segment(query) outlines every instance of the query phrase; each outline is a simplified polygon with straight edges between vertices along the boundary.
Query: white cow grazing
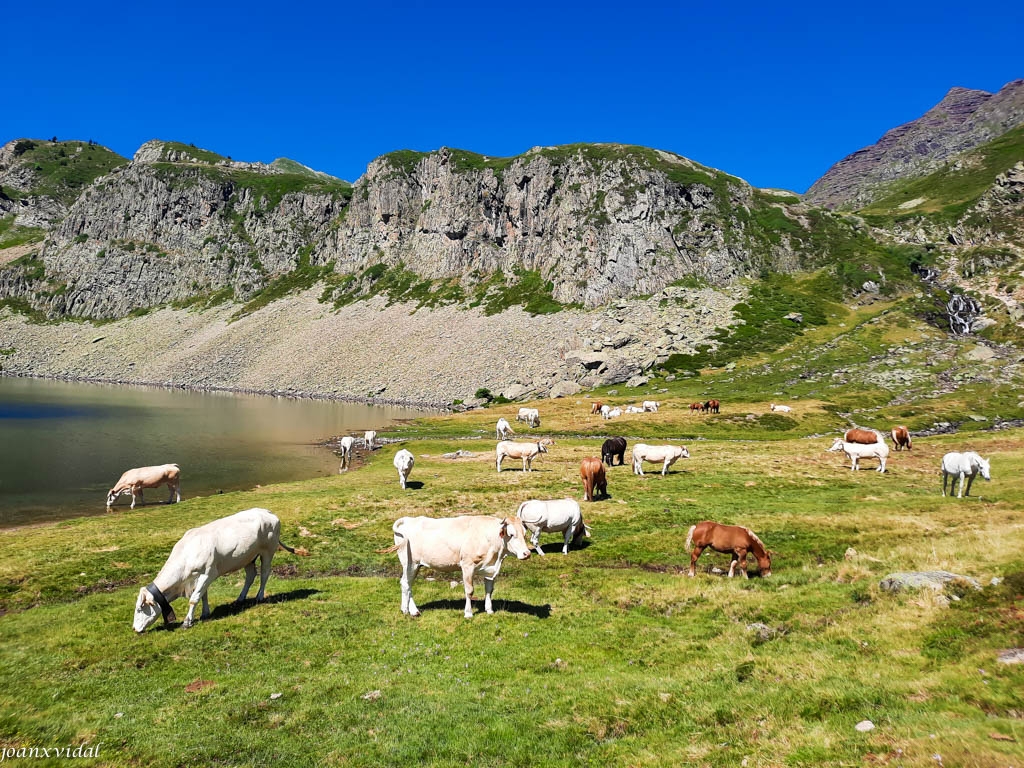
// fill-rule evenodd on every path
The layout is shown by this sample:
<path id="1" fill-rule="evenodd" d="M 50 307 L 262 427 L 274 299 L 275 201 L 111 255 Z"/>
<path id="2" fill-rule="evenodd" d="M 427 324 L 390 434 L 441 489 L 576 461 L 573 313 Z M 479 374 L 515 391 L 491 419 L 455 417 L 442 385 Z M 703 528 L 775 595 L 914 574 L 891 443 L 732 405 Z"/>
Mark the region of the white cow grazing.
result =
<path id="1" fill-rule="evenodd" d="M 526 408 L 524 407 L 519 409 L 515 420 L 527 423 L 530 427 L 535 428 L 540 426 L 539 410 L 534 408 Z"/>
<path id="2" fill-rule="evenodd" d="M 851 471 L 859 470 L 859 460 L 866 458 L 875 458 L 879 460 L 879 466 L 876 471 L 884 473 L 887 459 L 889 455 L 889 449 L 885 441 L 868 445 L 864 444 L 845 442 L 842 438 L 837 437 L 828 452 L 844 452 L 851 461 Z"/>
<path id="3" fill-rule="evenodd" d="M 253 508 L 211 522 L 201 527 L 188 530 L 174 546 L 165 564 L 151 583 L 139 590 L 133 623 L 134 631 L 141 633 L 162 615 L 166 624 L 176 620 L 170 602 L 182 596 L 189 595 L 189 608 L 183 627 L 192 627 L 195 605 L 202 600 L 202 620 L 210 616 L 207 591 L 211 582 L 219 576 L 244 568 L 246 576 L 243 588 L 236 602 L 243 602 L 256 575 L 255 559 L 260 558 L 260 585 L 256 600 L 262 601 L 267 580 L 271 571 L 272 558 L 279 547 L 295 554 L 306 555 L 306 550 L 290 548 L 280 541 L 280 520 L 267 509 Z"/>
<path id="4" fill-rule="evenodd" d="M 507 457 L 512 458 L 521 458 L 523 462 L 523 471 L 532 471 L 532 461 L 539 453 L 548 453 L 546 445 L 550 443 L 544 441 L 549 439 L 536 442 L 523 442 L 501 441 L 496 445 L 496 469 L 500 473 L 503 459 Z"/>
<path id="5" fill-rule="evenodd" d="M 602 411 L 603 419 L 607 420 L 618 417 L 622 415 L 622 410 L 619 407 L 613 408 L 606 412 Z"/>
<path id="6" fill-rule="evenodd" d="M 950 495 L 957 477 L 959 477 L 959 491 L 956 498 L 962 498 L 964 494 L 964 484 L 966 478 L 966 495 L 969 496 L 971 485 L 975 477 L 980 472 L 985 481 L 990 481 L 990 460 L 986 460 L 974 451 L 960 453 L 954 452 L 946 453 L 942 460 L 942 476 L 943 496 L 946 497 L 946 486 L 947 478 L 952 478 L 950 485 Z"/>
<path id="7" fill-rule="evenodd" d="M 393 461 L 394 466 L 398 472 L 400 484 L 402 489 L 406 489 L 408 478 L 413 468 L 414 462 L 414 457 L 412 453 L 406 449 L 401 449 L 396 454 Z"/>
<path id="8" fill-rule="evenodd" d="M 643 401 L 642 406 L 642 410 L 649 412 L 658 412 L 659 406 L 660 404 L 656 401 Z"/>
<path id="9" fill-rule="evenodd" d="M 604 419 L 608 419 L 608 415 L 612 409 L 611 406 L 605 404 L 601 406 L 600 411 L 601 414 Z"/>
<path id="10" fill-rule="evenodd" d="M 633 473 L 644 477 L 642 466 L 643 461 L 654 463 L 663 462 L 661 474 L 665 476 L 669 467 L 681 458 L 689 458 L 688 450 L 683 446 L 664 445 L 660 446 L 652 446 L 640 443 L 634 445 L 632 452 Z"/>
<path id="11" fill-rule="evenodd" d="M 377 431 L 369 430 L 364 433 L 364 444 L 367 449 L 373 450 L 377 435 Z"/>
<path id="12" fill-rule="evenodd" d="M 625 408 L 625 413 L 631 414 L 636 413 L 645 413 L 645 408 L 638 406 L 630 405 Z"/>
<path id="13" fill-rule="evenodd" d="M 498 420 L 496 427 L 496 439 L 500 441 L 506 439 L 514 434 L 509 422 L 503 417 Z"/>
<path id="14" fill-rule="evenodd" d="M 541 532 L 564 532 L 563 554 L 567 554 L 570 543 L 576 544 L 585 535 L 590 536 L 590 529 L 583 521 L 580 505 L 573 499 L 567 498 L 558 500 L 531 500 L 523 502 L 517 510 L 517 516 L 522 520 L 524 527 L 532 533 L 532 546 L 542 557 L 544 553 L 539 544 L 539 536 Z"/>
<path id="15" fill-rule="evenodd" d="M 345 436 L 340 439 L 339 444 L 341 455 L 341 463 L 339 467 L 339 474 L 350 467 L 355 438 L 351 436 Z"/>
<path id="16" fill-rule="evenodd" d="M 779 405 L 772 403 L 770 405 L 770 410 L 773 412 L 777 411 L 779 412 L 788 413 L 792 411 L 792 407 L 785 405 Z"/>
<path id="17" fill-rule="evenodd" d="M 479 573 L 483 575 L 485 582 L 485 612 L 493 614 L 492 599 L 494 581 L 500 571 L 502 561 L 509 552 L 521 560 L 529 559 L 530 554 L 522 521 L 515 517 L 502 519 L 486 516 L 465 516 L 456 518 L 402 517 L 393 524 L 395 545 L 380 553 L 397 552 L 402 568 L 400 580 L 402 594 L 401 611 L 414 617 L 421 614 L 411 595 L 411 584 L 422 566 L 440 571 L 462 571 L 466 599 L 464 616 L 472 619 L 473 578 Z"/>
<path id="18" fill-rule="evenodd" d="M 181 502 L 180 489 L 180 469 L 176 463 L 130 469 L 123 474 L 113 488 L 108 491 L 106 506 L 111 507 L 119 495 L 132 495 L 131 509 L 135 509 L 136 501 L 144 502 L 143 489 L 148 488 L 156 488 L 166 483 L 170 492 L 168 503 Z"/>

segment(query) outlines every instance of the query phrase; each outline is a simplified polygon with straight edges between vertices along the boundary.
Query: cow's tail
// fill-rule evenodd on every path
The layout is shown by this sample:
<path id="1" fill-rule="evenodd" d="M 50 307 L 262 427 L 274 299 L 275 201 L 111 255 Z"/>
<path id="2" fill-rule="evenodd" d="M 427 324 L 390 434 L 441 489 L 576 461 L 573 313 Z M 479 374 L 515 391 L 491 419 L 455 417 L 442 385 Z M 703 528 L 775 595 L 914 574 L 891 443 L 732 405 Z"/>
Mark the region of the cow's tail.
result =
<path id="1" fill-rule="evenodd" d="M 685 545 L 685 549 L 689 550 L 691 548 L 693 537 L 694 532 L 697 526 L 695 524 L 690 527 L 688 531 Z"/>
<path id="2" fill-rule="evenodd" d="M 397 552 L 399 548 L 407 543 L 404 537 L 399 530 L 399 525 L 407 518 L 401 518 L 395 521 L 392 528 L 393 532 L 396 536 L 401 536 L 402 540 L 387 548 L 381 549 L 374 551 L 378 554 L 388 554 Z"/>
<path id="3" fill-rule="evenodd" d="M 309 556 L 310 554 L 308 550 L 302 547 L 294 548 L 290 547 L 282 542 L 280 540 L 278 544 L 279 549 L 282 549 L 294 555 L 305 557 Z"/>

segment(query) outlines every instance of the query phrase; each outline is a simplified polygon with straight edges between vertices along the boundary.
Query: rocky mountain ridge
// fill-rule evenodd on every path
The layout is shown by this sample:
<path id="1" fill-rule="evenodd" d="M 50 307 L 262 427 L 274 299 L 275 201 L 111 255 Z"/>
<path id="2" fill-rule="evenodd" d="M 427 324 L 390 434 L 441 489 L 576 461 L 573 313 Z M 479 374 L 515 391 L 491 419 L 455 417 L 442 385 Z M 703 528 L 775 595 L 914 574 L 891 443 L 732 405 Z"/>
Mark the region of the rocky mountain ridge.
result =
<path id="1" fill-rule="evenodd" d="M 1009 82 L 995 94 L 979 90 L 955 87 L 935 106 L 919 118 L 888 131 L 874 144 L 856 151 L 839 161 L 807 191 L 804 199 L 813 205 L 851 210 L 864 207 L 881 197 L 892 182 L 921 176 L 936 170 L 949 159 L 992 140 L 1024 121 L 1024 79 Z"/>

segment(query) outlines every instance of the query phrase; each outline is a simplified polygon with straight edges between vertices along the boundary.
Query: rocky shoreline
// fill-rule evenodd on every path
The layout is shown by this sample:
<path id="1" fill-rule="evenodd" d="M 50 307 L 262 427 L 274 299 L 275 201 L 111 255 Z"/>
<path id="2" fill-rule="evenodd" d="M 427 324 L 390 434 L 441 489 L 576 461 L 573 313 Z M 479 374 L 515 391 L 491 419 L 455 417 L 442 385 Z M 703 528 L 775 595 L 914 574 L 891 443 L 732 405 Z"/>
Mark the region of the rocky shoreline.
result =
<path id="1" fill-rule="evenodd" d="M 248 315 L 238 316 L 238 304 L 227 304 L 202 311 L 162 308 L 140 316 L 97 325 L 79 321 L 34 323 L 22 315 L 0 308 L 0 373 L 70 381 L 143 385 L 199 391 L 219 391 L 444 409 L 476 403 L 475 393 L 481 388 L 514 400 L 569 396 L 589 387 L 611 384 L 642 386 L 648 372 L 673 353 L 691 351 L 732 319 L 732 308 L 745 292 L 737 285 L 728 290 L 669 288 L 648 299 L 624 300 L 597 310 L 566 309 L 553 314 L 530 315 L 517 306 L 494 315 L 456 305 L 423 309 L 411 303 L 389 304 L 382 296 L 338 308 L 319 302 L 319 287 L 281 299 Z"/>
<path id="2" fill-rule="evenodd" d="M 45 380 L 147 387 L 195 392 L 219 392 L 264 396 L 360 403 L 367 405 L 398 406 L 443 412 L 452 411 L 450 404 L 392 399 L 369 398 L 337 394 L 328 394 L 290 390 L 269 390 L 224 386 L 197 386 L 181 383 L 103 378 L 69 375 L 53 375 L 0 370 L 0 377 L 41 379 Z M 331 438 L 316 444 L 330 444 Z"/>

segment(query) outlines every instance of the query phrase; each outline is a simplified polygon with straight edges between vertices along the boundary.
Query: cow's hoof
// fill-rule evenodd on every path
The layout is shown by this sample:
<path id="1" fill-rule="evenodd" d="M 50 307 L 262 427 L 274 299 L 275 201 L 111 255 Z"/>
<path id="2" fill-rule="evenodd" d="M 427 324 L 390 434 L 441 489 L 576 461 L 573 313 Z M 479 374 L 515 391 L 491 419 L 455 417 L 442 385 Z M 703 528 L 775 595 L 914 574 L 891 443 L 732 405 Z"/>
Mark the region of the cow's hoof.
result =
<path id="1" fill-rule="evenodd" d="M 414 610 L 409 612 L 409 615 L 414 618 L 419 617 L 421 614 L 419 610 Z"/>
<path id="2" fill-rule="evenodd" d="M 192 627 L 193 626 L 195 622 L 191 620 L 187 619 L 183 622 L 182 626 L 184 629 L 188 629 Z"/>
<path id="3" fill-rule="evenodd" d="M 465 613 L 464 616 L 467 619 L 473 619 L 473 617 L 474 617 L 472 613 Z"/>

